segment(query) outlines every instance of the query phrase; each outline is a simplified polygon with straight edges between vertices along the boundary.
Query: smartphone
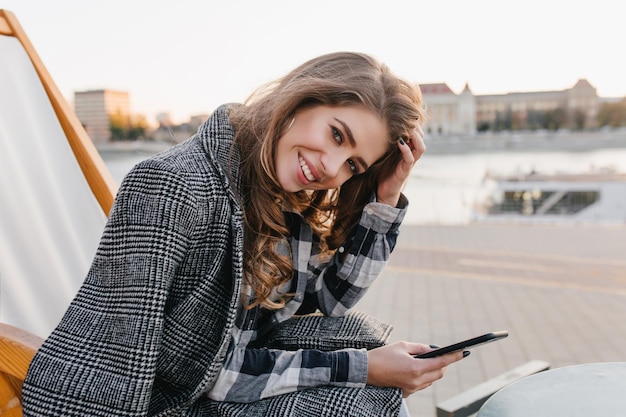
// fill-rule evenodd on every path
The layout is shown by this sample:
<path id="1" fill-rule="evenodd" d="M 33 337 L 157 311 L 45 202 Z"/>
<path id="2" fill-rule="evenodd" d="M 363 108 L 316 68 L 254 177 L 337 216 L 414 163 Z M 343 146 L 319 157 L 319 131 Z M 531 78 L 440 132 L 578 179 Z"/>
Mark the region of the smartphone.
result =
<path id="1" fill-rule="evenodd" d="M 464 350 L 484 344 L 499 340 L 508 337 L 508 331 L 496 331 L 460 342 L 456 343 L 421 354 L 415 356 L 415 358 L 431 358 L 460 350 Z"/>

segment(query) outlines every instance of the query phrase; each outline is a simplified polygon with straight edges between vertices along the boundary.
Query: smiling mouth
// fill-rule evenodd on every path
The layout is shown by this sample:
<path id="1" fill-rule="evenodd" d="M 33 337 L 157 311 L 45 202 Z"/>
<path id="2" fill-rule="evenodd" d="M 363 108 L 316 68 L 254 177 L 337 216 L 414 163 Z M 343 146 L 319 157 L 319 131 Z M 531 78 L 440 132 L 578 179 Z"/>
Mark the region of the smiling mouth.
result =
<path id="1" fill-rule="evenodd" d="M 306 179 L 310 182 L 315 182 L 316 180 L 315 176 L 312 173 L 308 165 L 304 159 L 305 158 L 299 157 L 299 162 L 303 173 Z"/>

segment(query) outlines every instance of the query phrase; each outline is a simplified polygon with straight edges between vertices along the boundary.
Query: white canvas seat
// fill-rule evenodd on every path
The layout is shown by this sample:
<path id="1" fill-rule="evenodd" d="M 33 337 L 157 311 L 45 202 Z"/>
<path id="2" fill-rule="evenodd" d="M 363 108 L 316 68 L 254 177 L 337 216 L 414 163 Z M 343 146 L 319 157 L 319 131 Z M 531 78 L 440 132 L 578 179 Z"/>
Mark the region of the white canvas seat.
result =
<path id="1" fill-rule="evenodd" d="M 54 328 L 83 280 L 96 249 L 115 190 L 114 182 L 78 120 L 54 84 L 14 16 L 9 12 L 0 10 L 0 321 L 44 337 Z"/>
<path id="2" fill-rule="evenodd" d="M 14 15 L 0 8 L 0 416 L 22 417 L 21 387 L 31 360 L 43 340 L 58 323 L 85 276 L 95 251 L 114 197 L 116 186 L 98 153 L 75 115 L 53 81 Z"/>

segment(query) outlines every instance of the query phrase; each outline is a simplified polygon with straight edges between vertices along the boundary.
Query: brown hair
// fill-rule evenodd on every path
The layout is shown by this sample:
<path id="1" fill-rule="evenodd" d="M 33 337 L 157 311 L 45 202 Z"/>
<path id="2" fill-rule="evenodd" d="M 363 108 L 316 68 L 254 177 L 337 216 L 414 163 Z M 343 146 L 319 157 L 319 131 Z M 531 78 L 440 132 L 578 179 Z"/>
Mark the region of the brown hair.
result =
<path id="1" fill-rule="evenodd" d="M 235 142 L 240 149 L 242 157 L 242 196 L 245 218 L 244 263 L 246 281 L 254 290 L 254 300 L 243 301 L 249 309 L 259 304 L 267 308 L 281 308 L 285 302 L 284 297 L 276 302 L 269 299 L 272 291 L 293 277 L 294 269 L 290 256 L 277 252 L 277 244 L 289 234 L 281 208 L 277 201 L 282 201 L 302 214 L 321 241 L 322 255 L 330 256 L 344 242 L 352 228 L 358 223 L 362 210 L 375 193 L 378 180 L 392 174 L 401 157 L 396 142 L 402 137 L 406 138 L 423 118 L 421 95 L 419 87 L 395 76 L 388 67 L 369 56 L 361 53 L 339 52 L 320 56 L 304 63 L 282 78 L 259 89 L 241 106 L 232 108 L 229 115 L 236 133 Z M 276 178 L 274 157 L 277 144 L 282 132 L 287 129 L 297 110 L 316 105 L 339 106 L 361 105 L 377 114 L 387 127 L 389 145 L 387 153 L 364 173 L 352 177 L 339 188 L 326 191 L 306 191 L 287 193 L 282 190 Z"/>

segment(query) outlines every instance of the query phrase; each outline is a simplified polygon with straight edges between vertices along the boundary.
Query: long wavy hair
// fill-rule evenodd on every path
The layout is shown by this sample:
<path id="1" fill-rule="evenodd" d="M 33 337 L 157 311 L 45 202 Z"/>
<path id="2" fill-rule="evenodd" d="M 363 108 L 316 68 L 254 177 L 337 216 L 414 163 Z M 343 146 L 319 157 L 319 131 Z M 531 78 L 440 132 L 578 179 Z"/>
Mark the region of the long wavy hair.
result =
<path id="1" fill-rule="evenodd" d="M 300 213 L 319 238 L 322 256 L 332 256 L 358 222 L 364 207 L 374 195 L 378 181 L 392 174 L 401 157 L 396 142 L 401 138 L 407 138 L 410 133 L 423 119 L 422 99 L 419 87 L 394 75 L 386 65 L 365 54 L 348 52 L 337 52 L 318 57 L 304 63 L 282 78 L 264 86 L 251 95 L 243 105 L 232 108 L 228 114 L 235 131 L 235 143 L 241 154 L 242 193 L 245 221 L 244 244 L 244 269 L 246 283 L 252 288 L 253 298 L 242 300 L 247 309 L 258 305 L 270 309 L 282 308 L 289 294 L 281 294 L 277 300 L 270 297 L 295 275 L 290 255 L 279 252 L 278 247 L 289 232 L 279 201 Z M 364 173 L 352 177 L 337 189 L 288 193 L 281 189 L 276 176 L 275 150 L 282 134 L 288 128 L 298 110 L 316 105 L 337 106 L 364 106 L 379 116 L 388 129 L 388 151 Z"/>

